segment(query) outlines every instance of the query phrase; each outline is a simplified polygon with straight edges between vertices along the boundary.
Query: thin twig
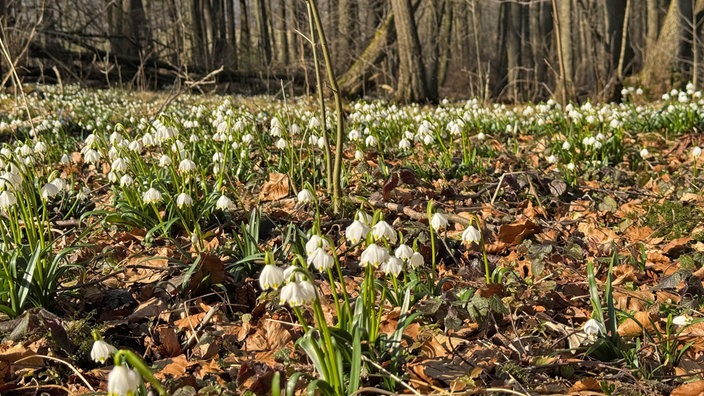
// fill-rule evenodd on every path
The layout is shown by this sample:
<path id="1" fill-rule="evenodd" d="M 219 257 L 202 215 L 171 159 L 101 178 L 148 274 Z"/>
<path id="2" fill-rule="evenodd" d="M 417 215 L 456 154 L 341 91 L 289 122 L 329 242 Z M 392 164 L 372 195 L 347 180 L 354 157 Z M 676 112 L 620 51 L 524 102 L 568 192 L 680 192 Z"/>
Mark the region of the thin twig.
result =
<path id="1" fill-rule="evenodd" d="M 421 394 L 408 384 L 403 381 L 402 379 L 385 369 L 380 365 L 363 355 L 360 357 L 366 362 L 370 364 L 382 372 L 387 375 L 417 396 L 421 396 Z"/>
<path id="2" fill-rule="evenodd" d="M 90 384 L 84 376 L 79 372 L 77 368 L 68 362 L 61 359 L 45 355 L 32 355 L 16 360 L 15 363 L 16 363 L 33 358 L 41 358 L 50 360 L 65 364 L 68 367 L 81 379 L 86 386 L 90 391 L 95 392 L 95 390 Z"/>

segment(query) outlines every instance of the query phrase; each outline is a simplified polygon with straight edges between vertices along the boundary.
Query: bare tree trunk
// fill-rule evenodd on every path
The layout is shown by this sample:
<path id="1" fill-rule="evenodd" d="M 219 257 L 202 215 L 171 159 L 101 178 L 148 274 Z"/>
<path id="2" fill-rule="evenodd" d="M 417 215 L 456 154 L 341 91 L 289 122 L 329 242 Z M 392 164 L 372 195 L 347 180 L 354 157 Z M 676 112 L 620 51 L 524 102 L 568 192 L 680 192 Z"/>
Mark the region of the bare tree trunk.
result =
<path id="1" fill-rule="evenodd" d="M 452 43 L 452 38 L 453 22 L 454 18 L 453 13 L 453 4 L 449 1 L 444 1 L 443 6 L 439 37 L 438 69 L 436 73 L 438 86 L 442 86 L 444 83 L 446 78 Z"/>
<path id="2" fill-rule="evenodd" d="M 236 34 L 235 30 L 236 24 L 234 0 L 225 0 L 225 28 L 226 52 L 227 66 L 233 69 L 237 68 L 238 63 L 237 56 Z"/>
<path id="3" fill-rule="evenodd" d="M 398 80 L 395 95 L 395 99 L 402 102 L 437 101 L 437 93 L 434 94 L 427 91 L 427 85 L 425 79 L 425 67 L 422 61 L 422 52 L 415 21 L 411 7 L 410 0 L 390 0 L 395 18 L 395 24 L 397 36 L 399 61 Z"/>
<path id="4" fill-rule="evenodd" d="M 646 54 L 654 51 L 656 44 L 660 28 L 660 14 L 658 4 L 658 0 L 647 0 L 646 4 L 647 14 L 646 42 L 645 51 Z"/>
<path id="5" fill-rule="evenodd" d="M 191 34 L 191 41 L 192 55 L 191 64 L 199 68 L 206 68 L 208 63 L 202 24 L 203 16 L 201 0 L 192 0 L 189 2 L 190 10 Z"/>
<path id="6" fill-rule="evenodd" d="M 541 2 L 533 2 L 529 4 L 530 9 L 529 14 L 529 25 L 533 70 L 532 84 L 533 83 L 534 98 L 543 96 L 540 93 L 545 89 L 541 86 L 547 81 L 547 66 L 546 68 L 547 48 L 546 43 L 548 36 L 549 29 L 551 28 L 552 24 L 549 18 L 549 12 L 547 7 Z"/>
<path id="7" fill-rule="evenodd" d="M 519 76 L 521 52 L 520 36 L 521 22 L 521 17 L 523 13 L 522 4 L 511 2 L 502 4 L 504 11 L 504 38 L 505 42 L 504 46 L 506 51 L 507 69 L 507 86 L 514 102 L 519 102 Z"/>
<path id="8" fill-rule="evenodd" d="M 289 63 L 288 50 L 289 45 L 287 34 L 287 22 L 286 18 L 287 10 L 285 1 L 279 1 L 277 11 L 277 17 L 274 22 L 276 51 L 276 62 L 285 67 Z"/>
<path id="9" fill-rule="evenodd" d="M 267 22 L 268 21 L 265 0 L 254 0 L 254 6 L 255 18 L 257 29 L 257 41 L 260 52 L 261 60 L 267 66 L 271 64 L 272 56 L 271 42 L 269 36 L 269 32 Z"/>
<path id="10" fill-rule="evenodd" d="M 244 58 L 244 68 L 249 68 L 253 62 L 252 43 L 249 21 L 249 10 L 247 2 L 244 0 L 239 0 L 240 8 L 240 30 L 239 53 L 244 55 L 240 58 Z"/>
<path id="11" fill-rule="evenodd" d="M 687 29 L 692 17 L 692 0 L 672 0 L 655 44 L 652 50 L 647 52 L 643 68 L 641 72 L 641 80 L 645 87 L 649 87 L 654 94 L 660 94 L 670 89 L 673 84 L 681 83 L 683 78 L 681 74 L 685 60 L 691 59 L 691 47 L 687 44 L 688 38 Z"/>
<path id="12" fill-rule="evenodd" d="M 572 85 L 573 67 L 571 25 L 571 0 L 564 0 L 560 1 L 558 6 L 557 0 L 552 0 L 553 10 L 554 29 L 556 34 L 558 60 L 560 71 L 560 84 L 557 89 L 561 98 L 563 104 L 572 99 Z"/>
<path id="13" fill-rule="evenodd" d="M 338 29 L 337 27 L 338 36 L 334 43 L 336 44 L 337 52 L 336 56 L 338 64 L 338 67 L 346 68 L 350 61 L 354 45 L 353 40 L 353 32 L 355 31 L 353 23 L 353 8 L 351 0 L 339 0 L 338 3 L 337 13 L 338 17 Z"/>

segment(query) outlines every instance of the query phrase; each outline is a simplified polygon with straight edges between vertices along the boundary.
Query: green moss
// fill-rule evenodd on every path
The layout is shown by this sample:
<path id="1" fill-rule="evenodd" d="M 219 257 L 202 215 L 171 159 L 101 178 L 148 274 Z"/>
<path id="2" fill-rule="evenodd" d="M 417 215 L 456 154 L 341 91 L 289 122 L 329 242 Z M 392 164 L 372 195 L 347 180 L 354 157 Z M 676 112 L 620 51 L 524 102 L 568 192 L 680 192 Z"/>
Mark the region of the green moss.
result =
<path id="1" fill-rule="evenodd" d="M 694 229 L 704 218 L 701 211 L 696 208 L 684 205 L 680 202 L 674 201 L 666 201 L 660 204 L 654 204 L 648 207 L 648 211 L 643 218 L 644 225 L 651 227 L 655 232 L 654 236 L 672 239 L 689 236 Z"/>

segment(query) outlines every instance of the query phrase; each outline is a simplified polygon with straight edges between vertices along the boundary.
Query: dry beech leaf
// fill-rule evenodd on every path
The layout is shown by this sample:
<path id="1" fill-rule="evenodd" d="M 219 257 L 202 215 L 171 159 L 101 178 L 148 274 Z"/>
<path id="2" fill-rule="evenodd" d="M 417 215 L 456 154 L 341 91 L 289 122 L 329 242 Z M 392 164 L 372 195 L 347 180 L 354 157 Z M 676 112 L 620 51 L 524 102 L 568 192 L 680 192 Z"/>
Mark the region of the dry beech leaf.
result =
<path id="1" fill-rule="evenodd" d="M 595 391 L 600 391 L 601 387 L 599 381 L 591 377 L 587 377 L 589 378 L 584 378 L 574 383 L 572 387 L 570 388 L 570 392 Z"/>
<path id="2" fill-rule="evenodd" d="M 286 174 L 278 173 L 270 173 L 268 181 L 264 183 L 258 196 L 261 201 L 276 201 L 289 195 L 289 179 Z"/>
<path id="3" fill-rule="evenodd" d="M 160 346 L 159 349 L 165 357 L 174 357 L 182 354 L 182 350 L 175 331 L 173 327 L 166 325 L 162 325 L 157 328 L 157 330 L 159 337 Z"/>
<path id="4" fill-rule="evenodd" d="M 672 390 L 670 394 L 672 396 L 704 396 L 704 380 L 699 380 L 701 381 L 697 381 L 684 384 Z"/>
<path id="5" fill-rule="evenodd" d="M 186 356 L 182 354 L 166 361 L 168 363 L 161 370 L 157 370 L 154 374 L 157 378 L 162 380 L 166 379 L 166 376 L 169 375 L 177 378 L 183 376 L 188 368 L 195 363 L 188 363 Z"/>
<path id="6" fill-rule="evenodd" d="M 618 326 L 617 333 L 622 337 L 636 337 L 642 335 L 644 331 L 651 333 L 657 330 L 655 326 L 657 319 L 654 315 L 646 311 L 635 312 L 632 318 L 630 317 Z"/>

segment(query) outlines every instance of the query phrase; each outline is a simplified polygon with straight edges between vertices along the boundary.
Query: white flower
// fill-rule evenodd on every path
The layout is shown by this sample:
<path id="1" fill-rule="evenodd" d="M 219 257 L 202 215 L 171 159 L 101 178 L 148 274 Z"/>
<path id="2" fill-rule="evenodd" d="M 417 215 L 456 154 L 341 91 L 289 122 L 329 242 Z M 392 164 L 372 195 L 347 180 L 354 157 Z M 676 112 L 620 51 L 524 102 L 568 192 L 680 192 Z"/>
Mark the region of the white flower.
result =
<path id="1" fill-rule="evenodd" d="M 320 247 L 325 248 L 329 247 L 328 241 L 317 234 L 313 234 L 310 238 L 305 245 L 306 254 L 311 256 L 316 249 Z"/>
<path id="2" fill-rule="evenodd" d="M 396 257 L 404 261 L 405 261 L 409 260 L 412 256 L 414 252 L 412 248 L 409 246 L 405 244 L 401 244 L 401 245 L 397 247 L 394 253 L 395 257 Z"/>
<path id="3" fill-rule="evenodd" d="M 409 265 L 414 269 L 421 267 L 424 263 L 424 259 L 422 255 L 418 252 L 414 252 L 409 260 Z"/>
<path id="4" fill-rule="evenodd" d="M 479 243 L 481 239 L 481 234 L 479 230 L 470 224 L 464 231 L 462 234 L 462 241 L 464 242 L 475 243 Z"/>
<path id="5" fill-rule="evenodd" d="M 376 146 L 378 142 L 376 138 L 372 135 L 370 135 L 365 139 L 365 143 L 367 147 L 371 147 Z"/>
<path id="6" fill-rule="evenodd" d="M 6 190 L 1 193 L 0 194 L 0 210 L 6 211 L 8 209 L 13 206 L 17 203 L 17 200 L 15 196 L 11 191 Z"/>
<path id="7" fill-rule="evenodd" d="M 226 196 L 225 195 L 221 195 L 219 199 L 217 200 L 216 205 L 216 209 L 224 210 L 228 210 L 234 207 L 234 205 L 232 201 Z"/>
<path id="8" fill-rule="evenodd" d="M 188 173 L 196 170 L 196 166 L 195 162 L 189 159 L 183 159 L 179 164 L 179 172 L 184 173 Z"/>
<path id="9" fill-rule="evenodd" d="M 397 242 L 397 234 L 393 227 L 383 220 L 381 220 L 374 225 L 371 229 L 372 236 L 376 242 L 384 238 L 393 244 Z"/>
<path id="10" fill-rule="evenodd" d="M 404 138 L 399 142 L 399 148 L 403 150 L 408 149 L 411 147 L 411 143 L 408 139 Z"/>
<path id="11" fill-rule="evenodd" d="M 328 269 L 333 267 L 333 259 L 331 255 L 322 247 L 317 247 L 307 258 L 307 264 L 312 265 L 319 271 L 322 272 Z"/>
<path id="12" fill-rule="evenodd" d="M 570 142 L 568 141 L 564 141 L 562 145 L 562 149 L 565 150 L 570 150 L 571 146 Z"/>
<path id="13" fill-rule="evenodd" d="M 108 376 L 107 391 L 107 396 L 134 396 L 138 394 L 141 381 L 140 375 L 135 371 L 123 365 L 119 365 L 114 367 Z"/>
<path id="14" fill-rule="evenodd" d="M 55 178 L 49 182 L 52 184 L 53 184 L 61 191 L 65 189 L 66 189 L 66 183 L 63 179 L 59 178 Z"/>
<path id="15" fill-rule="evenodd" d="M 360 266 L 365 267 L 370 265 L 377 268 L 383 263 L 389 259 L 389 253 L 387 249 L 380 246 L 374 243 L 372 243 L 363 251 L 360 257 Z"/>
<path id="16" fill-rule="evenodd" d="M 134 140 L 129 143 L 128 148 L 130 151 L 137 152 L 141 152 L 141 151 L 143 147 L 143 143 L 138 140 Z"/>
<path id="17" fill-rule="evenodd" d="M 63 154 L 60 161 L 61 161 L 61 163 L 65 165 L 70 163 L 71 161 L 71 159 L 69 155 L 67 154 Z"/>
<path id="18" fill-rule="evenodd" d="M 604 324 L 592 318 L 587 321 L 583 326 L 583 330 L 588 339 L 592 341 L 596 339 L 600 335 L 606 334 L 605 328 Z"/>
<path id="19" fill-rule="evenodd" d="M 58 187 L 52 183 L 46 183 L 41 189 L 41 195 L 42 199 L 47 200 L 52 198 L 57 195 L 60 191 Z"/>
<path id="20" fill-rule="evenodd" d="M 441 213 L 434 213 L 432 217 L 431 218 L 430 223 L 431 227 L 437 231 L 444 228 L 448 225 L 448 221 L 447 216 Z"/>
<path id="21" fill-rule="evenodd" d="M 314 300 L 316 296 L 315 288 L 311 282 L 305 280 L 298 282 L 289 282 L 281 289 L 280 296 L 280 303 L 283 304 L 287 303 L 292 306 L 300 306 L 305 304 Z"/>
<path id="22" fill-rule="evenodd" d="M 127 169 L 127 161 L 122 158 L 117 158 L 112 162 L 111 167 L 114 172 L 120 173 L 124 173 Z"/>
<path id="23" fill-rule="evenodd" d="M 369 226 L 373 220 L 373 217 L 367 213 L 361 210 L 358 210 L 356 214 L 356 219 L 363 223 L 364 224 Z"/>
<path id="24" fill-rule="evenodd" d="M 85 162 L 89 164 L 94 164 L 100 161 L 101 155 L 98 151 L 92 149 L 88 149 L 84 154 Z"/>
<path id="25" fill-rule="evenodd" d="M 356 150 L 355 153 L 355 160 L 362 161 L 360 160 L 364 159 L 364 153 L 360 150 Z"/>
<path id="26" fill-rule="evenodd" d="M 574 163 L 571 162 L 567 164 L 566 167 L 569 171 L 574 171 L 576 167 Z"/>
<path id="27" fill-rule="evenodd" d="M 39 141 L 35 144 L 34 149 L 34 151 L 38 153 L 42 153 L 46 151 L 47 147 L 45 143 L 41 141 Z"/>
<path id="28" fill-rule="evenodd" d="M 477 140 L 482 141 L 486 139 L 486 135 L 482 132 L 479 132 L 477 135 Z"/>
<path id="29" fill-rule="evenodd" d="M 133 184 L 134 180 L 133 179 L 129 174 L 124 174 L 120 179 L 120 186 L 125 187 L 129 187 Z"/>
<path id="30" fill-rule="evenodd" d="M 172 164 L 172 160 L 171 159 L 168 155 L 164 154 L 160 157 L 159 162 L 159 166 L 164 167 L 166 167 Z"/>
<path id="31" fill-rule="evenodd" d="M 315 201 L 315 197 L 313 193 L 310 190 L 306 189 L 301 189 L 297 195 L 297 199 L 299 203 L 304 204 L 310 203 Z"/>
<path id="32" fill-rule="evenodd" d="M 649 156 L 649 152 L 647 148 L 642 148 L 639 153 L 642 158 L 647 158 L 645 157 Z"/>
<path id="33" fill-rule="evenodd" d="M 695 146 L 692 150 L 692 152 L 691 153 L 694 158 L 697 158 L 701 156 L 702 152 L 702 148 L 698 146 Z"/>
<path id="34" fill-rule="evenodd" d="M 189 195 L 185 193 L 182 193 L 177 196 L 176 203 L 179 208 L 181 208 L 184 206 L 189 207 L 193 204 L 193 200 Z"/>
<path id="35" fill-rule="evenodd" d="M 219 152 L 215 152 L 212 157 L 212 161 L 215 163 L 222 162 L 224 158 L 224 157 L 223 153 Z"/>
<path id="36" fill-rule="evenodd" d="M 142 137 L 142 139 L 141 140 L 143 145 L 149 147 L 149 146 L 153 146 L 157 143 L 156 142 L 153 136 L 149 133 L 145 133 Z M 132 149 L 132 147 L 129 148 Z"/>
<path id="37" fill-rule="evenodd" d="M 686 326 L 692 324 L 692 323 L 694 319 L 691 317 L 687 315 L 680 315 L 673 318 L 672 319 L 672 324 L 679 326 Z"/>
<path id="38" fill-rule="evenodd" d="M 345 230 L 345 236 L 348 241 L 352 244 L 356 244 L 361 241 L 365 239 L 370 230 L 370 228 L 365 224 L 358 220 L 354 220 Z"/>
<path id="39" fill-rule="evenodd" d="M 103 363 L 113 354 L 117 352 L 117 348 L 103 340 L 95 340 L 90 353 L 91 359 L 98 363 Z"/>
<path id="40" fill-rule="evenodd" d="M 276 143 L 276 147 L 281 150 L 283 150 L 287 148 L 288 147 L 288 143 L 287 142 L 284 138 L 279 138 Z"/>
<path id="41" fill-rule="evenodd" d="M 162 197 L 160 192 L 156 189 L 152 187 L 145 192 L 143 193 L 142 198 L 145 204 L 155 204 L 161 201 Z"/>
<path id="42" fill-rule="evenodd" d="M 557 162 L 557 157 L 555 155 L 551 155 L 547 158 L 547 162 L 553 164 Z"/>
<path id="43" fill-rule="evenodd" d="M 389 259 L 382 263 L 381 264 L 379 269 L 387 275 L 391 275 L 396 276 L 402 271 L 403 267 L 403 261 L 397 257 L 392 256 L 388 258 Z"/>
<path id="44" fill-rule="evenodd" d="M 279 267 L 275 265 L 271 264 L 267 264 L 261 272 L 259 278 L 259 283 L 262 290 L 272 289 L 276 290 L 280 287 L 284 280 L 284 271 Z"/>

